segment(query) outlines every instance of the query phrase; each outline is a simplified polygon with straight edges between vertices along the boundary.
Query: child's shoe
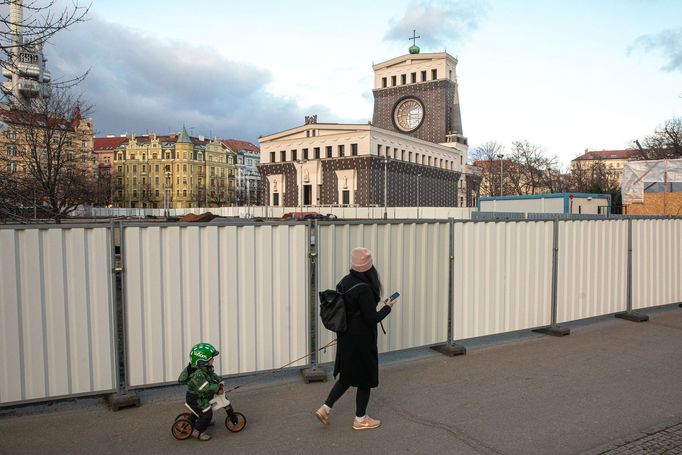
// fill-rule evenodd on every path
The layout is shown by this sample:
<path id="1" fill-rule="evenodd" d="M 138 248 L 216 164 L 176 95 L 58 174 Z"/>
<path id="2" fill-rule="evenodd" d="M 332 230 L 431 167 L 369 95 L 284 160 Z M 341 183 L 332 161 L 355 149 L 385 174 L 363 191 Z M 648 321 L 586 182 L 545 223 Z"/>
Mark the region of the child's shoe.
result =
<path id="1" fill-rule="evenodd" d="M 323 404 L 316 412 L 315 410 L 315 415 L 318 419 L 323 425 L 327 425 L 329 420 L 329 414 L 326 409 L 324 405 Z"/>
<path id="2" fill-rule="evenodd" d="M 211 436 L 204 432 L 201 433 L 197 430 L 193 430 L 192 436 L 196 438 L 201 441 L 207 441 L 211 439 Z"/>
<path id="3" fill-rule="evenodd" d="M 356 430 L 373 429 L 378 427 L 382 424 L 380 420 L 373 419 L 366 414 L 360 421 L 355 417 L 353 424 L 353 429 Z"/>

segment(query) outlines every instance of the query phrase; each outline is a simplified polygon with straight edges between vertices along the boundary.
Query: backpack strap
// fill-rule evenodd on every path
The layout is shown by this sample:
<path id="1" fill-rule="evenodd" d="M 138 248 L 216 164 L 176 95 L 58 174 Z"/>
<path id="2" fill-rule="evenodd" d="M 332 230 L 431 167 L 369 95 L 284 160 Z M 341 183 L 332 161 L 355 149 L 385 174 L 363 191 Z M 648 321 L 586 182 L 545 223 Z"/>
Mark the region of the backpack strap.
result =
<path id="1" fill-rule="evenodd" d="M 345 294 L 344 295 L 349 292 L 353 289 L 359 286 L 364 285 L 369 285 L 366 283 L 361 282 L 352 286 L 351 288 L 341 294 Z"/>

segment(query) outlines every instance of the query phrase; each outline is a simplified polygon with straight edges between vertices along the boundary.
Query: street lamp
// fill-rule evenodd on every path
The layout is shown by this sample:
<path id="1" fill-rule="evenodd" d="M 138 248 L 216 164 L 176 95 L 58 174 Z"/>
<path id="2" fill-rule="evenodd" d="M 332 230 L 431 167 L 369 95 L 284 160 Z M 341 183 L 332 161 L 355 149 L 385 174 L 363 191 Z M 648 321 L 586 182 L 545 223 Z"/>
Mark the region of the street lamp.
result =
<path id="1" fill-rule="evenodd" d="M 387 219 L 387 169 L 388 157 L 387 153 L 384 157 L 384 219 Z"/>
<path id="2" fill-rule="evenodd" d="M 300 166 L 300 171 L 299 169 L 300 175 L 299 197 L 300 212 L 302 213 L 303 211 L 303 165 L 308 161 L 304 159 L 301 160 L 297 161 L 297 162 Z"/>
<path id="3" fill-rule="evenodd" d="M 497 157 L 500 161 L 500 196 L 503 196 L 503 161 L 504 155 L 502 154 L 498 154 Z"/>
<path id="4" fill-rule="evenodd" d="M 169 216 L 170 194 L 169 193 L 171 174 L 170 172 L 167 168 L 165 172 L 164 196 L 164 216 L 167 217 Z"/>
<path id="5" fill-rule="evenodd" d="M 420 180 L 421 174 L 417 174 L 417 220 L 419 217 L 420 197 Z"/>

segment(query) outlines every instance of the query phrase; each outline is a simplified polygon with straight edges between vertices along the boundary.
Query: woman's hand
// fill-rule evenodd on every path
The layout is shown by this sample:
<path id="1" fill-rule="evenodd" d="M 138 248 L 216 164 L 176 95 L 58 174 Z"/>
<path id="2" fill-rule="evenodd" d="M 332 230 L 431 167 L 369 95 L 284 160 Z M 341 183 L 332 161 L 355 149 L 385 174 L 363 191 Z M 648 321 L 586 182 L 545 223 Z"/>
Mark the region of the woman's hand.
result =
<path id="1" fill-rule="evenodd" d="M 391 309 L 397 301 L 397 298 L 396 300 L 392 300 L 388 301 L 385 302 L 385 305 L 389 306 Z"/>

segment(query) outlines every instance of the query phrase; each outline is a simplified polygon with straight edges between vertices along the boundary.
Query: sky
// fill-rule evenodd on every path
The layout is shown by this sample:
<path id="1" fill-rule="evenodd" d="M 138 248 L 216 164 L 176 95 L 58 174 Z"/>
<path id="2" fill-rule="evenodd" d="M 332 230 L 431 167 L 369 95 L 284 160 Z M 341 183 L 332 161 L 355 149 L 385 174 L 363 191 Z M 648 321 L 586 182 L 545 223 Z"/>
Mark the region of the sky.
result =
<path id="1" fill-rule="evenodd" d="M 540 146 L 550 155 L 556 155 L 564 167 L 584 150 L 625 149 L 682 111 L 682 1 L 678 0 L 474 0 L 266 1 L 93 0 L 87 21 L 54 37 L 45 51 L 53 77 L 67 79 L 88 70 L 88 76 L 78 89 L 94 108 L 92 114 L 97 135 L 179 131 L 184 124 L 192 134 L 257 141 L 257 137 L 301 125 L 305 115 L 317 114 L 319 122 L 365 123 L 372 118 L 372 65 L 406 53 L 411 43 L 412 29 L 416 29 L 422 53 L 446 51 L 459 59 L 457 70 L 463 127 L 471 148 L 491 140 L 510 148 L 512 141 L 525 140 Z"/>

